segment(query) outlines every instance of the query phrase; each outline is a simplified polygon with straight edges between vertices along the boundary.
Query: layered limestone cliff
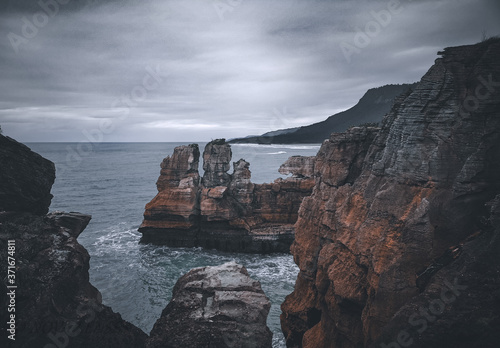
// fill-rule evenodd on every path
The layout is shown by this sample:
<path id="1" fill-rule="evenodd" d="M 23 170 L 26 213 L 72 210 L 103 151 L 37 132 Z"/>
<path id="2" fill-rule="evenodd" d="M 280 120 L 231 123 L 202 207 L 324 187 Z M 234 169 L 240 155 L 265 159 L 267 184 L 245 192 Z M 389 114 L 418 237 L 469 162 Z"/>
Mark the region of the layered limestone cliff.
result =
<path id="1" fill-rule="evenodd" d="M 204 174 L 200 181 L 198 171 L 199 152 L 197 145 L 181 146 L 176 148 L 173 155 L 164 159 L 158 185 L 158 195 L 145 207 L 144 220 L 139 229 L 143 234 L 142 242 L 149 242 L 177 246 L 191 247 L 196 246 L 232 251 L 264 253 L 271 252 L 288 252 L 294 237 L 294 225 L 298 216 L 298 210 L 303 198 L 310 194 L 314 185 L 313 170 L 314 157 L 295 157 L 290 159 L 280 171 L 285 174 L 293 173 L 292 177 L 267 184 L 252 184 L 251 179 L 250 164 L 242 159 L 233 163 L 233 174 L 228 173 L 232 155 L 230 145 L 221 138 L 207 144 L 203 153 L 203 162 Z"/>
<path id="2" fill-rule="evenodd" d="M 344 133 L 333 134 L 322 146 L 317 156 L 314 169 L 317 179 L 312 195 L 304 199 L 299 212 L 292 252 L 300 270 L 294 291 L 282 306 L 282 327 L 289 347 L 496 347 L 500 341 L 500 276 L 498 198 L 500 188 L 500 40 L 493 39 L 476 45 L 447 48 L 412 92 L 398 98 L 380 128 L 354 128 Z"/>

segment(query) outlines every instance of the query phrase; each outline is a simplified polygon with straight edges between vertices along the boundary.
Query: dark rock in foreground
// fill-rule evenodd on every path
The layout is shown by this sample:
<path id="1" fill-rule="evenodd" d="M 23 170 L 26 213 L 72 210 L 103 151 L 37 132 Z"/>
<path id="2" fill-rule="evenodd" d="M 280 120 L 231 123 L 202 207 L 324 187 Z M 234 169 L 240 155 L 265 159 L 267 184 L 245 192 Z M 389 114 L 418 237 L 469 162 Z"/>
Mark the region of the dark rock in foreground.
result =
<path id="1" fill-rule="evenodd" d="M 462 347 L 498 347 L 500 340 L 500 254 L 499 231 L 500 161 L 500 39 L 493 39 L 476 45 L 448 48 L 425 75 L 414 91 L 400 97 L 377 131 L 354 128 L 345 133 L 333 134 L 321 147 L 316 159 L 317 181 L 312 195 L 304 199 L 300 211 L 292 254 L 300 269 L 294 291 L 283 303 L 281 320 L 288 347 L 340 347 L 344 348 L 379 347 Z"/>
<path id="2" fill-rule="evenodd" d="M 282 173 L 292 173 L 293 177 L 285 179 L 278 179 L 272 184 L 252 184 L 249 163 L 242 159 L 233 163 L 233 174 L 228 174 L 231 157 L 231 147 L 222 138 L 206 145 L 203 155 L 205 173 L 201 180 L 197 170 L 199 158 L 198 146 L 194 144 L 175 148 L 173 155 L 164 159 L 161 165 L 161 172 L 157 183 L 158 193 L 146 206 L 144 220 L 139 229 L 143 236 L 140 242 L 163 244 L 176 247 L 195 247 L 214 248 L 220 250 L 259 253 L 288 252 L 294 237 L 294 226 L 302 199 L 311 193 L 314 182 L 313 175 L 314 157 L 292 157 L 282 169 Z"/>
<path id="3" fill-rule="evenodd" d="M 55 212 L 44 216 L 27 213 L 3 212 L 0 216 L 0 250 L 7 250 L 8 240 L 15 240 L 15 252 L 14 256 L 16 265 L 15 280 L 15 313 L 15 341 L 6 339 L 7 328 L 11 313 L 2 310 L 1 325 L 2 339 L 6 345 L 1 347 L 51 347 L 55 346 L 74 347 L 128 347 L 132 348 L 144 346 L 147 335 L 138 328 L 122 319 L 120 315 L 101 303 L 101 294 L 89 281 L 89 256 L 86 250 L 77 242 L 77 238 L 90 221 L 90 215 Z M 2 307 L 11 300 L 7 295 L 11 290 L 3 284 L 1 294 Z M 1 252 L 0 261 L 3 265 L 7 265 L 7 252 Z M 7 270 L 3 266 L 0 275 L 3 279 L 7 279 Z"/>
<path id="4" fill-rule="evenodd" d="M 261 288 L 260 283 L 251 279 L 245 268 L 232 262 L 220 266 L 199 268 L 193 269 L 179 279 L 174 288 L 172 300 L 163 311 L 161 317 L 155 324 L 148 344 L 148 348 L 165 347 L 180 347 L 203 348 L 207 347 L 228 348 L 266 348 L 272 346 L 272 334 L 266 325 L 266 320 L 271 305 Z"/>
<path id="5" fill-rule="evenodd" d="M 0 340 L 2 347 L 108 347 L 143 347 L 148 336 L 139 329 L 122 319 L 120 315 L 101 303 L 101 294 L 89 283 L 89 254 L 76 240 L 92 218 L 85 214 L 56 212 L 45 215 L 48 210 L 52 196 L 50 190 L 55 177 L 54 164 L 35 153 L 24 145 L 0 135 L 0 153 L 2 166 L 0 170 L 1 183 L 0 230 L 0 278 L 4 280 L 1 285 Z M 6 265 L 13 265 L 9 271 Z"/>
<path id="6" fill-rule="evenodd" d="M 50 191 L 55 179 L 55 167 L 53 163 L 32 151 L 26 146 L 8 137 L 0 135 L 0 211 L 16 211 L 31 212 L 35 214 L 46 214 L 50 205 L 52 197 Z"/>

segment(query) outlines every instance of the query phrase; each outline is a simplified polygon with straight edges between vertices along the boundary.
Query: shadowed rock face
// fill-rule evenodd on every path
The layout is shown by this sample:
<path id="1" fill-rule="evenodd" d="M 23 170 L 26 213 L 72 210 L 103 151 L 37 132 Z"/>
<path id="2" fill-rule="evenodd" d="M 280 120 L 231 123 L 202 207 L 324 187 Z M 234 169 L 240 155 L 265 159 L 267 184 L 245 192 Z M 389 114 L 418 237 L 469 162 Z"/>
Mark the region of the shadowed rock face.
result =
<path id="1" fill-rule="evenodd" d="M 414 91 L 397 99 L 390 113 L 385 117 L 380 130 L 365 128 L 354 128 L 345 133 L 333 134 L 322 146 L 316 158 L 315 171 L 318 176 L 312 195 L 304 199 L 299 212 L 292 252 L 300 270 L 295 289 L 282 306 L 282 326 L 289 347 L 377 347 L 390 346 L 435 347 L 495 347 L 499 340 L 500 322 L 498 312 L 500 300 L 499 286 L 498 197 L 500 190 L 500 53 L 500 40 L 491 40 L 480 44 L 446 49 Z M 426 318 L 420 309 L 435 311 Z"/>
<path id="2" fill-rule="evenodd" d="M 148 347 L 188 347 L 247 348 L 260 347 L 264 348 L 272 346 L 272 334 L 265 324 L 270 308 L 270 302 L 261 289 L 260 283 L 251 279 L 245 268 L 232 262 L 218 266 L 193 269 L 179 279 L 174 288 L 172 300 L 163 311 L 161 317 L 154 325 Z"/>
<path id="3" fill-rule="evenodd" d="M 0 278 L 6 280 L 1 286 L 0 299 L 2 310 L 0 314 L 0 346 L 5 347 L 108 347 L 143 347 L 147 336 L 139 329 L 125 321 L 108 307 L 101 304 L 101 294 L 89 283 L 89 254 L 76 240 L 92 218 L 85 214 L 56 212 L 45 215 L 50 205 L 50 190 L 55 177 L 54 164 L 13 140 L 0 136 L 1 167 L 0 172 L 2 190 L 0 220 L 0 263 L 7 266 L 11 256 L 15 261 L 15 279 L 8 277 L 7 267 L 0 267 Z M 15 341 L 8 339 L 11 316 L 15 315 Z M 15 311 L 3 311 L 11 302 L 10 292 L 15 298 Z M 14 241 L 15 247 L 13 254 L 7 254 L 9 241 Z M 17 285 L 17 289 L 7 289 L 7 285 Z M 14 284 L 7 283 L 8 278 L 14 280 Z"/>
<path id="4" fill-rule="evenodd" d="M 52 197 L 50 191 L 55 179 L 55 167 L 53 163 L 32 151 L 26 146 L 8 137 L 0 135 L 0 211 L 17 211 L 30 212 L 36 214 L 46 214 L 50 205 Z"/>
<path id="5" fill-rule="evenodd" d="M 198 163 L 199 152 L 194 149 L 194 145 L 177 147 L 171 157 L 167 157 L 162 163 L 162 169 L 158 183 L 159 194 L 145 207 L 144 220 L 139 229 L 143 234 L 141 241 L 168 245 L 189 247 L 198 246 L 233 251 L 264 253 L 273 252 L 288 252 L 294 236 L 293 225 L 297 219 L 299 206 L 303 198 L 311 193 L 314 183 L 312 167 L 315 159 L 295 157 L 286 166 L 286 170 L 295 175 L 287 180 L 277 179 L 274 183 L 256 185 L 251 182 L 250 164 L 242 159 L 233 163 L 234 170 L 231 175 L 227 173 L 231 159 L 231 147 L 221 138 L 206 145 L 203 156 L 205 173 L 199 185 L 197 169 L 189 163 Z"/>

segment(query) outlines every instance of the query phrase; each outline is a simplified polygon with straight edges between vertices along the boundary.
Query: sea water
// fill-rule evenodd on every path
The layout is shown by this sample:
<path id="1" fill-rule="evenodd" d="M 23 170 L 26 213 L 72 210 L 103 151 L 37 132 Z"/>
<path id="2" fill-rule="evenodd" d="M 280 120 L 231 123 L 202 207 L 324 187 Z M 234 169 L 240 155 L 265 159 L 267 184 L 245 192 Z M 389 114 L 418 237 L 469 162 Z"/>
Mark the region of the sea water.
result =
<path id="1" fill-rule="evenodd" d="M 178 278 L 193 268 L 220 264 L 233 260 L 246 267 L 251 277 L 261 282 L 262 287 L 272 304 L 268 319 L 268 325 L 273 333 L 273 347 L 286 347 L 280 325 L 280 305 L 293 289 L 298 270 L 290 254 L 255 255 L 223 252 L 198 248 L 176 248 L 139 244 L 141 234 L 137 230 L 141 223 L 144 207 L 157 193 L 155 184 L 160 172 L 160 164 L 163 158 L 172 154 L 174 148 L 182 143 L 28 143 L 30 148 L 56 164 L 56 180 L 52 190 L 53 198 L 50 210 L 74 211 L 92 215 L 92 221 L 78 239 L 90 254 L 90 281 L 102 294 L 104 304 L 121 314 L 123 318 L 149 333 L 164 308 L 170 302 L 173 287 Z M 233 162 L 242 158 L 250 162 L 253 183 L 271 182 L 280 176 L 277 168 L 289 157 L 295 155 L 316 155 L 320 145 L 264 145 L 242 144 L 232 146 Z M 201 153 L 206 143 L 199 143 Z"/>

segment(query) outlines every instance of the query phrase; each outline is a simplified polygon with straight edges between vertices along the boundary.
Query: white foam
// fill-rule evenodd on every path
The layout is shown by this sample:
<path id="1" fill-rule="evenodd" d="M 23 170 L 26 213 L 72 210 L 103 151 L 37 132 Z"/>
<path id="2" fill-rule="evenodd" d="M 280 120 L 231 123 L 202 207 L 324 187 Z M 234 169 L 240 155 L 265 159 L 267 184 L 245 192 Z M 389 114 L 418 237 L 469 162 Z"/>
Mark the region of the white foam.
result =
<path id="1" fill-rule="evenodd" d="M 285 154 L 288 152 L 284 151 L 277 151 L 279 152 L 275 152 L 265 153 L 269 155 L 274 155 Z"/>

